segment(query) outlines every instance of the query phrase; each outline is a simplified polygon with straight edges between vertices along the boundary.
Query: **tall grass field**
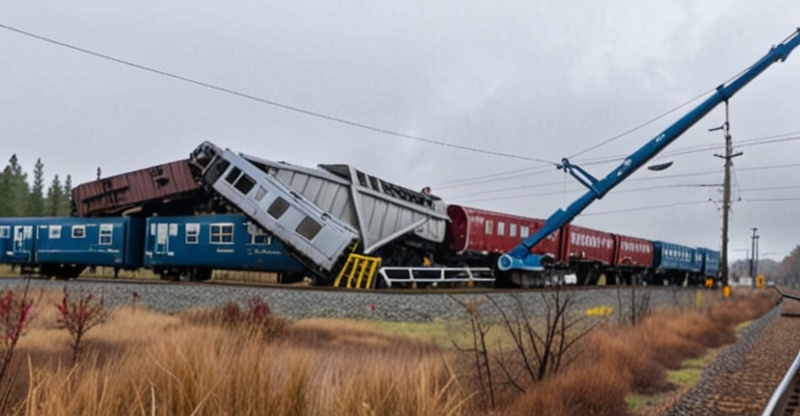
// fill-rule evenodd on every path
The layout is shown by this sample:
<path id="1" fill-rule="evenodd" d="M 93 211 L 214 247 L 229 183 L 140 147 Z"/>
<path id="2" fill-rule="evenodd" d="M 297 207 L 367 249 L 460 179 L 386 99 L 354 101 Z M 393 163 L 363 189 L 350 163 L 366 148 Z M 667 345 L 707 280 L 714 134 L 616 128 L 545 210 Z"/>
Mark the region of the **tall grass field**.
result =
<path id="1" fill-rule="evenodd" d="M 440 321 L 428 328 L 424 338 L 408 333 L 410 325 L 397 332 L 388 324 L 320 318 L 290 322 L 270 314 L 266 303 L 254 308 L 232 304 L 213 310 L 196 310 L 173 315 L 158 313 L 133 304 L 109 310 L 104 322 L 88 331 L 82 341 L 80 357 L 73 365 L 70 334 L 55 323 L 61 292 L 29 291 L 28 296 L 33 302 L 31 313 L 15 347 L 12 362 L 0 383 L 4 414 L 27 415 L 481 415 L 547 415 L 576 414 L 621 415 L 642 411 L 629 408 L 631 395 L 654 395 L 678 391 L 678 386 L 667 377 L 667 371 L 679 369 L 686 359 L 703 357 L 711 348 L 720 348 L 735 341 L 735 325 L 760 317 L 774 306 L 776 299 L 772 294 L 753 292 L 708 304 L 704 308 L 658 309 L 634 326 L 607 321 L 579 340 L 559 371 L 541 380 L 514 387 L 507 385 L 505 372 L 520 369 L 490 367 L 495 403 L 487 403 L 487 383 L 475 375 L 482 371 L 462 342 L 433 342 L 429 328 L 437 328 L 439 337 L 451 338 L 456 327 L 459 341 L 473 339 L 468 326 L 455 323 L 447 332 Z M 492 355 L 514 354 L 502 333 L 492 337 Z"/>

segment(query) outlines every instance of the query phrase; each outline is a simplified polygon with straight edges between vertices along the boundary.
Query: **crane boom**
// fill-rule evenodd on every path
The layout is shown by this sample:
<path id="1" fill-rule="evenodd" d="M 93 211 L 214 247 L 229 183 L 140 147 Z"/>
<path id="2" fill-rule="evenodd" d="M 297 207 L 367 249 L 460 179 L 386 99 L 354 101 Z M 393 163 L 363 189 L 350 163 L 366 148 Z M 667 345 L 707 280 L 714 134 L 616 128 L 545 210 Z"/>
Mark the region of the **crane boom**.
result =
<path id="1" fill-rule="evenodd" d="M 541 256 L 529 252 L 532 247 L 563 226 L 567 224 L 597 199 L 601 198 L 656 155 L 721 103 L 726 101 L 776 61 L 784 61 L 800 42 L 800 27 L 799 29 L 782 43 L 772 48 L 765 56 L 741 74 L 728 83 L 719 86 L 711 96 L 626 158 L 621 164 L 602 179 L 598 180 L 577 165 L 571 164 L 567 158 L 562 159 L 562 163 L 558 167 L 569 173 L 590 190 L 572 203 L 564 210 L 560 209 L 550 216 L 542 227 L 511 250 L 498 258 L 498 268 L 503 271 L 515 269 L 530 270 L 542 270 Z"/>

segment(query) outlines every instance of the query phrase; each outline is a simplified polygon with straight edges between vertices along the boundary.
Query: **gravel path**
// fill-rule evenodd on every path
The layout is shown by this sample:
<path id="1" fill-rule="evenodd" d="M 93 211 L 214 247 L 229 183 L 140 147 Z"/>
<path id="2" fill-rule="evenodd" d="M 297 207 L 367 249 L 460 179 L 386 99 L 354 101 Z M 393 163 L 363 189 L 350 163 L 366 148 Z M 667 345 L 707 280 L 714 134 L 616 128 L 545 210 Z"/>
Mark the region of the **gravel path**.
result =
<path id="1" fill-rule="evenodd" d="M 140 296 L 139 304 L 155 310 L 172 313 L 195 308 L 218 307 L 230 301 L 243 302 L 252 297 L 260 297 L 267 301 L 275 314 L 294 320 L 315 317 L 425 322 L 440 319 L 459 319 L 466 316 L 464 309 L 449 295 L 437 293 L 419 293 L 353 292 L 244 286 L 232 285 L 119 282 L 81 280 L 68 282 L 31 279 L 31 287 L 61 290 L 66 286 L 70 291 L 90 291 L 96 294 L 102 292 L 108 304 L 113 306 L 130 304 L 134 291 Z M 574 293 L 577 310 L 605 307 L 612 307 L 616 313 L 620 306 L 628 308 L 631 292 L 629 288 L 620 289 L 597 288 L 589 290 L 562 290 L 562 294 Z M 650 305 L 656 307 L 667 304 L 691 305 L 695 300 L 696 289 L 652 287 Z M 541 292 L 518 292 L 521 300 L 535 310 L 543 305 Z M 26 280 L 11 278 L 0 279 L 0 290 L 24 285 Z M 493 297 L 501 304 L 509 304 L 514 301 L 511 294 L 493 292 Z M 461 301 L 470 301 L 484 296 L 477 294 L 452 295 Z M 487 306 L 481 307 L 481 313 L 491 314 L 494 309 Z M 640 300 L 644 292 L 640 287 L 636 295 Z"/>
<path id="2" fill-rule="evenodd" d="M 781 314 L 783 308 L 779 306 L 744 330 L 739 341 L 719 354 L 706 369 L 699 383 L 669 411 L 667 415 L 761 415 L 769 399 L 796 357 L 800 347 L 800 317 Z M 795 301 L 784 301 L 785 304 Z"/>

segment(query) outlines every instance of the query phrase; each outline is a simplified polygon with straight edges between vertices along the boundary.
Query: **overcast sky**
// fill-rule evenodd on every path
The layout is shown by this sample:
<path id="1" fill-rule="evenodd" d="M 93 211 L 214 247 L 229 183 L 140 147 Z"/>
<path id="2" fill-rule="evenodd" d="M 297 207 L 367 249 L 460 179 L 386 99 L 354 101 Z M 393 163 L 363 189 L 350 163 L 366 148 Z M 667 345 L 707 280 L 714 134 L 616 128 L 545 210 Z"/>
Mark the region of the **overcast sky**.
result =
<path id="1" fill-rule="evenodd" d="M 800 26 L 800 4 L 796 0 L 750 1 L 505 1 L 442 0 L 434 1 L 158 1 L 114 2 L 95 0 L 76 2 L 27 0 L 0 3 L 0 23 L 108 55 L 280 103 L 384 129 L 448 143 L 557 162 L 651 120 L 712 89 L 754 63 Z M 203 141 L 264 158 L 308 166 L 341 162 L 412 189 L 427 186 L 448 202 L 544 219 L 582 194 L 581 186 L 562 172 L 541 163 L 443 147 L 348 126 L 215 91 L 104 60 L 0 29 L 0 157 L 4 164 L 14 152 L 30 173 L 37 157 L 44 161 L 47 176 L 72 174 L 74 185 L 93 180 L 98 165 L 106 176 L 184 158 Z M 785 62 L 773 65 L 731 100 L 731 133 L 745 155 L 735 158 L 734 199 L 730 238 L 731 259 L 746 257 L 752 227 L 758 227 L 761 257 L 780 259 L 800 242 L 800 50 Z M 725 122 L 722 105 L 669 147 L 656 161 L 675 161 L 665 172 L 639 171 L 575 220 L 575 224 L 657 240 L 720 248 L 721 188 L 722 177 L 723 133 L 707 131 Z M 575 163 L 615 157 L 616 162 L 585 165 L 594 176 L 605 177 L 620 161 L 696 105 L 696 101 L 646 127 L 571 159 Z M 766 144 L 758 139 L 780 135 L 782 140 Z M 667 156 L 684 148 L 695 152 Z"/>

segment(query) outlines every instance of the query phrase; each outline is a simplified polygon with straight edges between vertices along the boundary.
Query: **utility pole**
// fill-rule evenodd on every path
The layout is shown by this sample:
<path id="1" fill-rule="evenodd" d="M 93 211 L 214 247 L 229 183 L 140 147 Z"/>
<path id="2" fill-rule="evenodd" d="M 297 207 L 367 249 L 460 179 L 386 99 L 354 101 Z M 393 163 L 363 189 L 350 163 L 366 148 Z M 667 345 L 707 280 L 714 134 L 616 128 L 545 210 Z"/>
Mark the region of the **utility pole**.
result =
<path id="1" fill-rule="evenodd" d="M 755 256 L 753 257 L 755 258 L 754 263 L 754 270 L 755 276 L 759 274 L 758 270 L 759 254 L 759 242 L 760 236 L 759 234 L 756 238 Z"/>
<path id="2" fill-rule="evenodd" d="M 732 141 L 730 133 L 729 112 L 729 105 L 728 100 L 725 100 L 725 123 L 720 127 L 710 129 L 709 131 L 723 130 L 725 139 L 725 155 L 713 155 L 725 160 L 724 168 L 725 168 L 723 191 L 723 220 L 721 244 L 720 274 L 722 287 L 728 286 L 728 241 L 729 215 L 731 204 L 730 185 L 731 187 L 730 173 L 732 164 L 731 160 L 735 157 L 742 155 L 741 151 L 732 155 Z"/>
<path id="3" fill-rule="evenodd" d="M 757 241 L 759 237 L 757 234 L 757 228 L 752 228 L 753 234 L 751 238 L 751 252 L 752 254 L 750 264 L 750 275 L 753 281 L 755 285 L 755 274 L 757 273 L 756 269 L 757 245 Z"/>

